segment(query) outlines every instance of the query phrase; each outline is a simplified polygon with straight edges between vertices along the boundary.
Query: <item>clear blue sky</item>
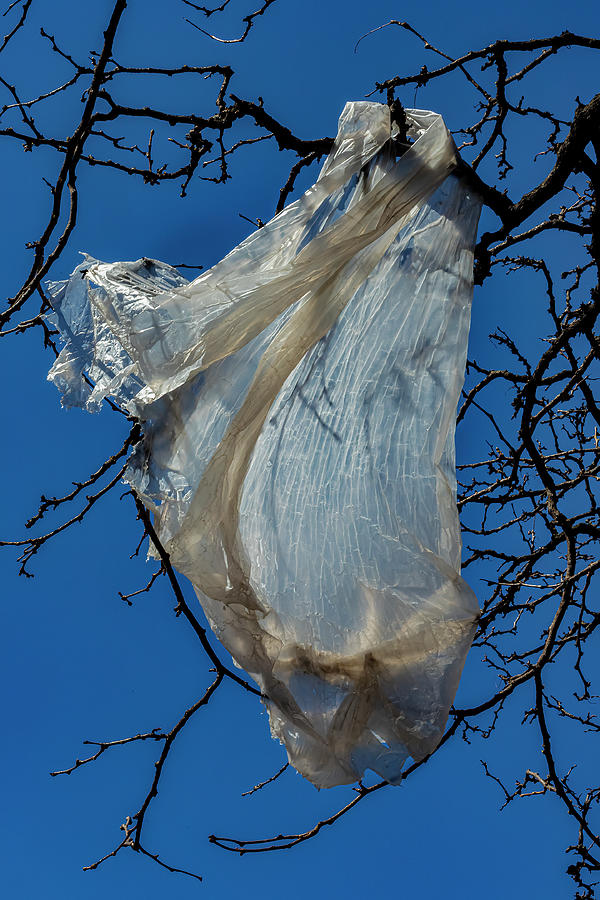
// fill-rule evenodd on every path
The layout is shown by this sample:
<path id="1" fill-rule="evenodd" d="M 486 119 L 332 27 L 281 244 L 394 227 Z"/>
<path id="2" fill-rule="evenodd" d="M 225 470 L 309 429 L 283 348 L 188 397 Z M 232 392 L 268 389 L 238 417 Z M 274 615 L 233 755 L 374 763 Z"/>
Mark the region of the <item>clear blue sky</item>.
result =
<path id="1" fill-rule="evenodd" d="M 42 550 L 32 565 L 35 579 L 17 579 L 13 554 L 1 553 L 2 615 L 0 677 L 4 694 L 0 767 L 2 790 L 0 861 L 5 897 L 92 900 L 125 894 L 133 898 L 256 898 L 276 894 L 294 900 L 357 897 L 387 892 L 392 896 L 430 898 L 568 897 L 571 883 L 564 874 L 569 822 L 552 798 L 516 802 L 499 816 L 499 789 L 481 773 L 481 757 L 511 782 L 529 764 L 538 739 L 509 707 L 501 740 L 448 746 L 403 787 L 383 790 L 317 839 L 291 851 L 238 858 L 208 844 L 210 832 L 249 838 L 305 829 L 352 797 L 350 788 L 318 792 L 291 770 L 276 784 L 247 799 L 240 794 L 273 773 L 285 762 L 282 748 L 270 739 L 265 712 L 255 699 L 230 686 L 180 736 L 146 824 L 145 844 L 174 865 L 202 872 L 204 885 L 163 871 L 126 851 L 93 873 L 80 870 L 119 842 L 119 824 L 139 807 L 160 745 L 142 744 L 116 750 L 68 777 L 51 779 L 48 773 L 86 755 L 81 739 L 113 739 L 158 727 L 168 729 L 208 685 L 207 664 L 192 633 L 172 615 L 173 600 L 165 583 L 127 608 L 116 593 L 143 586 L 151 564 L 129 558 L 140 534 L 130 499 L 113 492 L 85 523 Z M 343 102 L 364 97 L 379 79 L 414 72 L 431 60 L 407 34 L 392 28 L 354 44 L 361 35 L 391 18 L 406 19 L 451 54 L 481 47 L 497 37 L 524 38 L 570 30 L 597 35 L 600 18 L 596 2 L 423 2 L 279 0 L 258 23 L 249 43 L 224 49 L 182 22 L 187 9 L 175 0 L 130 0 L 114 54 L 127 65 L 230 62 L 238 73 L 230 88 L 243 97 L 263 96 L 268 111 L 306 138 L 333 135 Z M 80 170 L 80 222 L 53 276 L 63 278 L 76 266 L 80 248 L 105 261 L 151 256 L 173 263 L 213 264 L 249 232 L 237 213 L 269 219 L 293 158 L 266 146 L 242 151 L 232 168 L 234 179 L 226 187 L 195 182 L 183 201 L 174 186 L 146 187 L 113 173 Z M 40 336 L 31 333 L 3 343 L 0 370 L 4 386 L 3 492 L 1 538 L 19 537 L 41 494 L 65 493 L 73 479 L 87 476 L 124 438 L 123 422 L 108 410 L 99 416 L 61 410 L 57 391 L 44 380 L 53 358 L 40 350 Z M 35 159 L 3 141 L 2 166 L 12 171 L 3 200 L 2 282 L 5 296 L 19 286 L 29 262 L 24 243 L 37 237 L 49 207 L 49 193 L 40 179 L 55 174 L 58 160 L 50 151 Z M 33 1 L 30 54 L 21 58 L 24 95 L 57 85 L 66 69 L 37 34 L 41 24 L 76 55 L 98 46 L 112 2 Z M 498 278 L 475 294 L 471 354 L 488 353 L 487 336 L 499 320 L 517 316 L 530 334 L 536 333 L 537 313 Z M 536 89 L 570 113 L 577 92 L 586 100 L 597 90 L 598 57 L 571 50 L 572 66 L 563 68 L 560 81 L 540 77 Z M 418 92 L 416 105 L 440 111 L 452 129 L 471 116 L 471 98 L 456 79 Z M 185 111 L 193 102 L 195 84 L 157 83 L 154 100 Z M 458 705 L 476 703 L 483 676 L 476 652 L 468 660 Z M 513 194 L 542 178 L 548 162 L 518 158 Z M 56 135 L 71 133 L 81 107 L 64 102 L 45 121 Z M 239 29 L 239 17 L 258 5 L 234 0 L 232 17 L 209 21 L 217 33 L 232 37 Z M 8 58 L 13 79 L 21 51 L 15 46 Z M 460 437 L 459 453 L 469 457 L 469 435 Z M 415 102 L 413 90 L 400 97 L 408 107 Z M 119 95 L 134 102 L 133 87 Z"/>

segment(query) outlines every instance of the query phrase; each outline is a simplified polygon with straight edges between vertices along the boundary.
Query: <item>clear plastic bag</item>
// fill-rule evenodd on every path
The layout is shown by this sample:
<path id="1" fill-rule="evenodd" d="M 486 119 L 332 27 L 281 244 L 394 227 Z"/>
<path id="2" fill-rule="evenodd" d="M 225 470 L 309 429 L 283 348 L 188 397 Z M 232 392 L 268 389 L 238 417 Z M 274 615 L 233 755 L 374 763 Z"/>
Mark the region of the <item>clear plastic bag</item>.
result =
<path id="1" fill-rule="evenodd" d="M 354 782 L 368 767 L 394 784 L 408 755 L 418 760 L 433 750 L 442 735 L 480 610 L 473 593 L 460 576 L 460 542 L 454 464 L 454 421 L 465 366 L 472 288 L 473 247 L 481 204 L 452 173 L 456 150 L 439 114 L 407 109 L 411 148 L 397 161 L 388 106 L 358 101 L 343 108 L 336 142 L 314 186 L 202 276 L 188 283 L 175 269 L 152 260 L 106 264 L 87 258 L 68 280 L 51 286 L 55 316 L 66 344 L 48 377 L 63 391 L 63 402 L 94 409 L 110 394 L 144 422 L 145 440 L 130 459 L 127 479 L 154 513 L 156 529 L 176 568 L 191 580 L 214 632 L 239 665 L 255 678 L 267 697 L 272 733 L 284 742 L 292 765 L 319 787 Z M 81 378 L 84 371 L 96 385 L 91 390 Z"/>

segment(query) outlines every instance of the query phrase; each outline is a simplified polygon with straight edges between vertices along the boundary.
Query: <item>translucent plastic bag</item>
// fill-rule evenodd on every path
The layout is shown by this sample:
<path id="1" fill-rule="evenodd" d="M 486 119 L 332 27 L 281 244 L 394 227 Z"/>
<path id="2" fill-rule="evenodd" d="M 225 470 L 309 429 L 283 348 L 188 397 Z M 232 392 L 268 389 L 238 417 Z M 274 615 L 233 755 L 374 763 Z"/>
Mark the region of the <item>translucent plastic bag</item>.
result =
<path id="1" fill-rule="evenodd" d="M 144 422 L 145 440 L 130 460 L 127 479 L 154 513 L 156 529 L 176 568 L 190 579 L 215 633 L 237 663 L 255 678 L 267 697 L 272 733 L 283 741 L 294 766 L 320 788 L 356 781 L 368 767 L 394 784 L 408 755 L 420 760 L 440 741 L 475 627 L 478 602 L 460 575 L 460 542 L 454 464 L 454 420 L 465 366 L 472 288 L 473 247 L 481 203 L 453 175 L 455 148 L 439 114 L 407 110 L 412 147 L 396 161 L 388 106 L 358 101 L 343 108 L 336 142 L 313 188 L 190 284 L 172 267 L 150 260 L 105 265 L 87 257 L 68 281 L 52 285 L 53 305 L 65 346 L 48 376 L 63 391 L 63 403 L 96 409 L 104 396 L 113 395 Z M 85 371 L 95 384 L 92 391 L 80 377 Z"/>

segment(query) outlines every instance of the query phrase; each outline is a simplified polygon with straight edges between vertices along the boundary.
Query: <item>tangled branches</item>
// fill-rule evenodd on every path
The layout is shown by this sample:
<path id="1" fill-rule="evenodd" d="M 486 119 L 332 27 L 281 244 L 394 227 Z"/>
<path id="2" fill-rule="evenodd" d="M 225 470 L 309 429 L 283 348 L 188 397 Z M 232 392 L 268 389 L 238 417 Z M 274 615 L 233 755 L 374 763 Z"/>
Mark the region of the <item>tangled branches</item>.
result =
<path id="1" fill-rule="evenodd" d="M 575 823 L 568 870 L 580 898 L 592 898 L 600 867 L 599 785 L 591 783 L 592 774 L 557 755 L 556 730 L 573 729 L 574 741 L 597 738 L 600 724 L 595 714 L 594 666 L 590 652 L 600 620 L 597 596 L 599 553 L 600 408 L 594 395 L 600 360 L 597 320 L 600 312 L 600 95 L 579 99 L 568 114 L 524 98 L 531 78 L 576 47 L 596 54 L 600 39 L 569 33 L 517 41 L 500 40 L 453 58 L 405 22 L 393 21 L 386 25 L 407 34 L 440 64 L 378 81 L 373 92 L 400 113 L 418 90 L 448 78 L 462 78 L 475 99 L 475 119 L 456 130 L 460 174 L 483 198 L 487 218 L 475 252 L 475 274 L 482 299 L 491 285 L 519 283 L 519 290 L 503 287 L 507 297 L 523 297 L 535 314 L 536 334 L 530 334 L 498 309 L 489 351 L 470 360 L 459 418 L 460 430 L 477 434 L 480 456 L 461 462 L 459 504 L 464 534 L 466 578 L 487 584 L 474 652 L 481 654 L 479 696 L 470 708 L 455 709 L 439 749 L 452 740 L 499 735 L 508 699 L 521 704 L 523 722 L 537 728 L 541 753 L 510 786 L 484 763 L 484 771 L 499 786 L 505 806 L 525 797 L 551 795 Z M 24 281 L 0 315 L 1 337 L 10 338 L 37 329 L 46 347 L 54 347 L 43 283 L 70 243 L 79 213 L 78 177 L 82 169 L 109 170 L 153 186 L 176 182 L 182 196 L 201 180 L 223 185 L 230 179 L 233 159 L 271 143 L 293 156 L 274 211 L 284 207 L 302 171 L 328 153 L 332 138 L 299 136 L 258 98 L 245 98 L 231 91 L 236 74 L 229 64 L 132 66 L 114 50 L 128 0 L 116 0 L 105 28 L 101 49 L 82 58 L 42 27 L 41 38 L 65 68 L 65 80 L 30 99 L 7 77 L 0 75 L 5 100 L 0 113 L 0 138 L 20 144 L 27 153 L 51 153 L 56 161 L 47 221 L 30 246 L 34 258 Z M 221 661 L 192 609 L 187 604 L 146 510 L 135 497 L 138 517 L 161 565 L 142 592 L 166 575 L 175 598 L 175 614 L 191 626 L 215 675 L 210 685 L 169 730 L 156 729 L 124 738 L 93 742 L 95 753 L 56 774 L 68 774 L 120 745 L 148 741 L 163 745 L 148 791 L 138 813 L 125 819 L 122 840 L 103 860 L 128 847 L 177 873 L 141 843 L 146 817 L 174 742 L 191 718 L 209 703 L 227 680 L 256 695 L 258 691 Z M 60 496 L 43 496 L 27 527 L 85 497 L 85 505 L 45 533 L 1 543 L 20 548 L 21 574 L 28 575 L 27 563 L 56 536 L 83 520 L 94 505 L 120 484 L 129 451 L 141 439 L 141 424 L 130 420 L 130 433 L 116 452 Z M 210 837 L 213 844 L 240 854 L 286 849 L 307 842 L 387 784 L 358 785 L 348 803 L 307 830 L 264 839 Z M 228 41 L 199 26 L 228 8 L 229 0 L 211 9 L 185 0 L 191 26 L 212 38 L 208 45 L 245 42 L 276 0 L 268 0 L 242 18 L 241 36 Z M 201 82 L 203 91 L 187 111 L 148 102 L 158 79 Z M 69 136 L 55 134 L 43 110 L 83 91 L 84 101 Z M 20 0 L 6 11 L 15 18 L 0 45 L 0 52 L 24 36 L 35 7 L 32 0 Z M 532 177 L 523 191 L 523 148 L 514 151 L 514 141 L 526 134 L 544 177 Z M 406 769 L 407 780 L 425 760 Z M 208 98 L 204 83 L 215 87 Z"/>

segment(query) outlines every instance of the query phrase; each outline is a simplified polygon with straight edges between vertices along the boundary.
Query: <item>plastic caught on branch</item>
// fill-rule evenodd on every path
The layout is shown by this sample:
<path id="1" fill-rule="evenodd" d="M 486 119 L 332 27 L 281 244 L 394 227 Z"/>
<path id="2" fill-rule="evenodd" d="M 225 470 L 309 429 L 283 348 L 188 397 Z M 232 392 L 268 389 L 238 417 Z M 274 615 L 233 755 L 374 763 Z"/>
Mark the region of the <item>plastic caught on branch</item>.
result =
<path id="1" fill-rule="evenodd" d="M 336 141 L 314 186 L 195 281 L 188 282 L 173 268 L 152 260 L 106 264 L 87 258 L 68 281 L 52 285 L 54 315 L 66 344 L 48 376 L 62 390 L 65 403 L 94 409 L 109 394 L 144 422 L 145 439 L 130 459 L 127 478 L 155 515 L 155 527 L 176 568 L 191 580 L 212 627 L 235 661 L 254 677 L 267 697 L 272 733 L 285 744 L 291 764 L 320 788 L 356 781 L 368 767 L 395 784 L 409 755 L 418 761 L 433 750 L 441 738 L 480 610 L 473 594 L 461 577 L 454 453 L 454 421 L 465 367 L 472 289 L 473 246 L 481 204 L 454 175 L 455 147 L 439 114 L 407 109 L 409 148 L 398 160 L 388 106 L 358 101 L 343 108 Z M 84 371 L 95 385 L 91 390 L 80 377 Z"/>

